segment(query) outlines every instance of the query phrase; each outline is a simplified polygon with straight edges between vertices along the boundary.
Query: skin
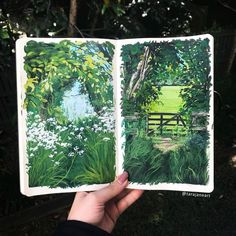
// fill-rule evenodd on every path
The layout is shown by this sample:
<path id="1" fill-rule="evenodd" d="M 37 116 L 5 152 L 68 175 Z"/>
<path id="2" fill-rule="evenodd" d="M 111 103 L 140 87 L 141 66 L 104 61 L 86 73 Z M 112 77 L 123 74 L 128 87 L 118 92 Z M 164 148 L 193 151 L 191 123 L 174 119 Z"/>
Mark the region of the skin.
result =
<path id="1" fill-rule="evenodd" d="M 76 220 L 85 222 L 96 226 L 110 233 L 111 233 L 114 227 L 119 216 L 143 194 L 143 190 L 137 190 L 125 189 L 128 184 L 128 172 L 123 172 L 115 181 L 108 186 L 100 190 L 93 192 L 88 193 L 86 192 L 78 192 L 76 195 L 70 211 L 68 216 L 68 220 Z"/>

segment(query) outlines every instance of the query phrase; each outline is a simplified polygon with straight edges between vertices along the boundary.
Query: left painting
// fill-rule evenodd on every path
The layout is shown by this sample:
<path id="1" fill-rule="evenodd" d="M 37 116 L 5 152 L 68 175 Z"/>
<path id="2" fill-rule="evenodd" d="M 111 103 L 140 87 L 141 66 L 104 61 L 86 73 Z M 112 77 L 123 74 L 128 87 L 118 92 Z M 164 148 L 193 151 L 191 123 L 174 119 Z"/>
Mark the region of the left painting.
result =
<path id="1" fill-rule="evenodd" d="M 113 43 L 105 41 L 87 40 L 40 39 L 25 39 L 17 43 L 18 82 L 18 93 L 20 93 L 18 104 L 20 112 L 19 123 L 20 142 L 21 170 L 24 174 L 27 183 L 28 187 L 67 188 L 72 188 L 87 185 L 94 185 L 108 183 L 114 180 L 115 174 L 115 155 L 114 118 L 112 71 L 112 61 L 114 53 Z"/>

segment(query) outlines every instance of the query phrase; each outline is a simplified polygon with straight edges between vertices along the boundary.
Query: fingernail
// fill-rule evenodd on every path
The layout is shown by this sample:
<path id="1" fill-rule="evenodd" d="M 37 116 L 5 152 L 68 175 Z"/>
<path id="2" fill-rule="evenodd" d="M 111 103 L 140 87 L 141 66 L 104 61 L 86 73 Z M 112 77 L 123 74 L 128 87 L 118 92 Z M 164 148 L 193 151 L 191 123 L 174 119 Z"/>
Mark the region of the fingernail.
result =
<path id="1" fill-rule="evenodd" d="M 121 185 L 122 184 L 128 179 L 128 172 L 123 172 L 122 174 L 118 176 L 118 181 Z"/>

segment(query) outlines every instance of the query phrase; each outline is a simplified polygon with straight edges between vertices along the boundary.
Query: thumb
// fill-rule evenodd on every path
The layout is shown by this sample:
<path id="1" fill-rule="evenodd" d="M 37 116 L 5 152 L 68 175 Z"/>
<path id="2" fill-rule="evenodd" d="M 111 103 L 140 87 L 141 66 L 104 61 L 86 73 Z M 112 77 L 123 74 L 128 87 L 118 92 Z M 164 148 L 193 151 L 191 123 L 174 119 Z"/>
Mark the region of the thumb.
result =
<path id="1" fill-rule="evenodd" d="M 113 198 L 119 194 L 124 190 L 128 183 L 128 174 L 127 172 L 123 172 L 122 174 L 117 177 L 117 179 L 108 186 L 94 193 L 98 200 L 99 201 L 103 203 L 105 203 Z"/>

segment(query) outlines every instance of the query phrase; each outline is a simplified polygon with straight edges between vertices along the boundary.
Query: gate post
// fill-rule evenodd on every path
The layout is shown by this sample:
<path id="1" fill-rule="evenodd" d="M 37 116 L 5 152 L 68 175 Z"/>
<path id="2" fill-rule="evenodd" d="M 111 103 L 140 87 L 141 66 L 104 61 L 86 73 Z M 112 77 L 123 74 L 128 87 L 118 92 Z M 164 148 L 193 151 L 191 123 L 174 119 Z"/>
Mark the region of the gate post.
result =
<path id="1" fill-rule="evenodd" d="M 163 130 L 163 114 L 161 114 L 160 117 L 160 133 L 162 136 Z"/>

